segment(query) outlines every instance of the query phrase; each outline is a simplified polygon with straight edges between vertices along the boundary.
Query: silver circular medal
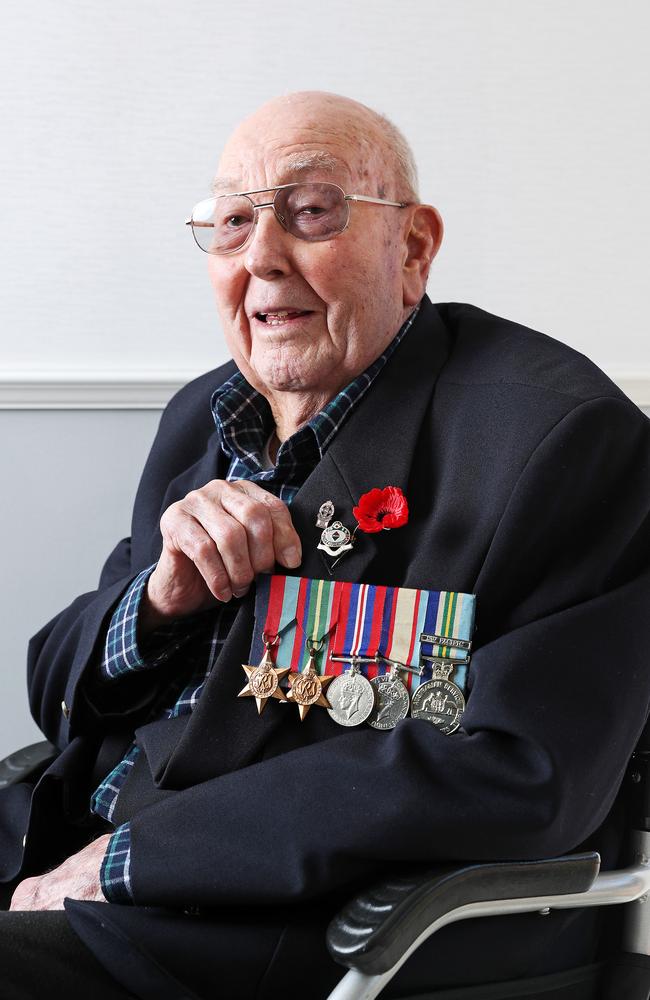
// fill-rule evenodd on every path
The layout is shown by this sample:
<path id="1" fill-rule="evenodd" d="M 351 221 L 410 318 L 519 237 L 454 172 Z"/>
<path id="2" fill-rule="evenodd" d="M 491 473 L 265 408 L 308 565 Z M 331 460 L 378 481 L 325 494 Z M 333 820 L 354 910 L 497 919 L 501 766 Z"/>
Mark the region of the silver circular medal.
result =
<path id="1" fill-rule="evenodd" d="M 389 673 L 374 677 L 370 682 L 376 691 L 375 708 L 367 720 L 368 724 L 377 730 L 386 730 L 394 728 L 398 723 L 408 715 L 409 707 L 409 693 L 404 684 L 397 678 Z"/>
<path id="2" fill-rule="evenodd" d="M 441 678 L 433 678 L 418 687 L 412 698 L 411 713 L 412 717 L 430 722 L 444 734 L 448 735 L 454 732 L 459 726 L 461 717 L 465 709 L 465 701 L 462 693 L 458 686 L 452 682 Z"/>
<path id="3" fill-rule="evenodd" d="M 360 725 L 367 720 L 374 707 L 375 701 L 375 692 L 370 682 L 359 672 L 347 671 L 335 678 L 328 688 L 327 697 L 331 707 L 327 712 L 335 722 L 342 726 L 351 727 Z"/>

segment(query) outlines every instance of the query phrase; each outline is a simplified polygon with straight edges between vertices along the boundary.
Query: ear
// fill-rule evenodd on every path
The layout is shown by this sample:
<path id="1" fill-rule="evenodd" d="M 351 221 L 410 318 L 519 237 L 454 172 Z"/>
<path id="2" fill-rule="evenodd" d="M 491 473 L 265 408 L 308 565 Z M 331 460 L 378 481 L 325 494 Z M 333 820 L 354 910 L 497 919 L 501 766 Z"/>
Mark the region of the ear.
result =
<path id="1" fill-rule="evenodd" d="M 417 304 L 425 293 L 430 265 L 438 250 L 442 241 L 444 227 L 440 213 L 431 205 L 417 205 L 412 208 L 405 243 L 405 254 L 402 271 L 403 291 L 403 300 L 405 307 Z"/>

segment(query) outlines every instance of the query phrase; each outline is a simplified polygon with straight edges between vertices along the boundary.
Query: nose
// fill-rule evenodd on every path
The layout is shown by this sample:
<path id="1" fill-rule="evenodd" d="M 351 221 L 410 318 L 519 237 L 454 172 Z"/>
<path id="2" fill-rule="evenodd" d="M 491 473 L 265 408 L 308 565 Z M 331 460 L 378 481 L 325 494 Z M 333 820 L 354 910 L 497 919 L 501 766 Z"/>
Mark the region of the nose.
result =
<path id="1" fill-rule="evenodd" d="M 286 275 L 292 272 L 291 249 L 288 241 L 293 241 L 293 237 L 285 231 L 276 217 L 272 207 L 265 206 L 256 212 L 256 223 L 248 245 L 245 249 L 244 264 L 249 273 L 269 281 Z"/>

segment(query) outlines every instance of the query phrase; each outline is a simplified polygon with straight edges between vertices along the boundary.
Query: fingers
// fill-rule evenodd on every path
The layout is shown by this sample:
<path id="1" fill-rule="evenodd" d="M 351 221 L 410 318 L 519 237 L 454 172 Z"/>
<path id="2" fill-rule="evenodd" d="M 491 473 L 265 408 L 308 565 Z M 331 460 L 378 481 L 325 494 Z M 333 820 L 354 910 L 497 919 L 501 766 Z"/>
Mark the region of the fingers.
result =
<path id="1" fill-rule="evenodd" d="M 270 571 L 276 561 L 290 568 L 296 568 L 300 563 L 302 556 L 300 539 L 294 527 L 286 504 L 253 482 L 243 480 L 230 484 L 232 488 L 222 494 L 222 506 L 247 527 L 249 549 L 256 572 Z"/>
<path id="2" fill-rule="evenodd" d="M 176 544 L 191 559 L 212 593 L 220 600 L 229 600 L 232 593 L 238 596 L 244 593 L 254 578 L 255 572 L 249 551 L 247 531 L 242 524 L 228 513 L 207 494 L 197 491 L 186 497 L 175 521 Z"/>
<path id="3" fill-rule="evenodd" d="M 258 573 L 271 571 L 276 561 L 294 569 L 301 562 L 301 545 L 285 504 L 254 483 L 246 481 L 231 483 L 216 480 L 199 489 L 192 491 L 182 500 L 170 506 L 160 521 L 164 547 L 160 562 L 150 581 L 149 597 L 156 608 L 169 614 L 169 608 L 183 607 L 182 613 L 198 609 L 209 594 L 221 601 L 228 601 L 232 595 L 243 596 Z M 196 573 L 187 573 L 187 561 Z"/>

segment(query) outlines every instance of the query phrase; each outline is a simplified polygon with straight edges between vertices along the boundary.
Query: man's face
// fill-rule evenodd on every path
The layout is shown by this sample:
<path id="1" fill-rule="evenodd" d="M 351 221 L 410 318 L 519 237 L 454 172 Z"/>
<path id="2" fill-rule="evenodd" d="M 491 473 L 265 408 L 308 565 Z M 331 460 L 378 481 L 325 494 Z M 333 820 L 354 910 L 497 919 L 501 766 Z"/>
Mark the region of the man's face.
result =
<path id="1" fill-rule="evenodd" d="M 302 241 L 283 230 L 271 209 L 259 211 L 257 226 L 247 246 L 234 254 L 208 256 L 209 271 L 226 340 L 233 357 L 249 381 L 259 390 L 333 394 L 367 366 L 391 339 L 416 302 L 405 302 L 401 268 L 406 255 L 405 214 L 408 209 L 352 203 L 349 228 L 329 241 L 311 243 Z M 356 139 L 363 124 L 349 111 L 326 112 L 309 102 L 295 105 L 280 102 L 269 105 L 235 131 L 220 160 L 217 181 L 224 193 L 261 189 L 295 181 L 327 181 L 337 183 L 346 193 L 363 194 L 397 200 L 394 179 L 386 173 L 385 158 L 372 140 L 364 146 L 376 152 L 363 156 L 364 144 Z M 273 193 L 252 196 L 257 203 L 271 200 Z M 289 311 L 289 316 L 272 315 Z"/>

